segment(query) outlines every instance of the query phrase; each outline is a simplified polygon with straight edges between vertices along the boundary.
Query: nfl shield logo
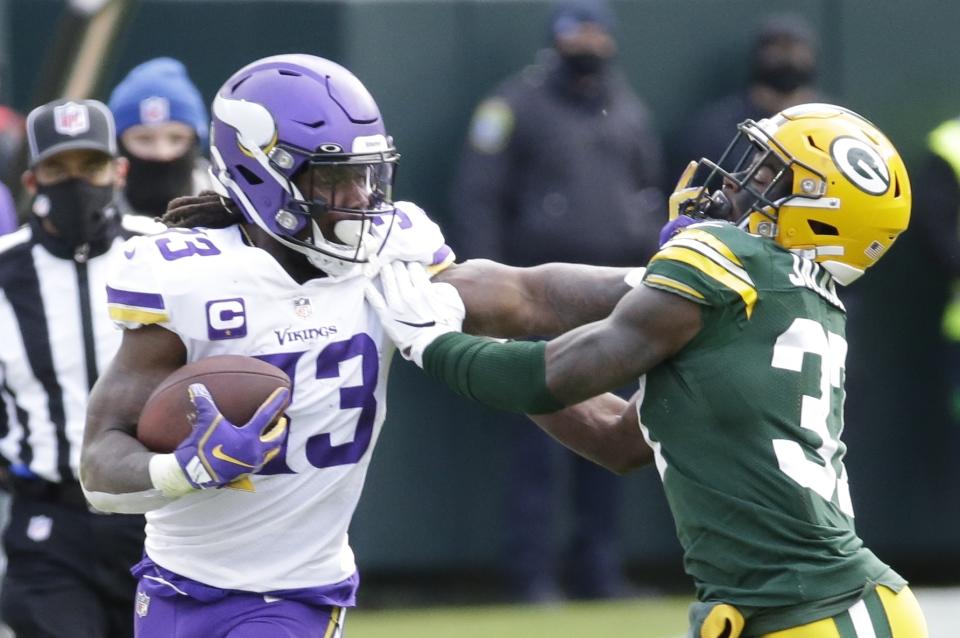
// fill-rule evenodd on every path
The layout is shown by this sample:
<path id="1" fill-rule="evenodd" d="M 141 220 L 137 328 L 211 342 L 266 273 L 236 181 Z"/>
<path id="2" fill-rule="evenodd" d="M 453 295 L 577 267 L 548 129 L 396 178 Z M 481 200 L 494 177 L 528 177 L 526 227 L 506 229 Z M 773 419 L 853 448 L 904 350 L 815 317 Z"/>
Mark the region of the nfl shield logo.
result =
<path id="1" fill-rule="evenodd" d="M 136 595 L 135 604 L 135 612 L 140 618 L 144 617 L 148 614 L 150 602 L 150 597 L 141 591 L 138 591 Z"/>
<path id="2" fill-rule="evenodd" d="M 63 135 L 74 136 L 87 132 L 90 127 L 88 110 L 86 106 L 72 101 L 54 108 L 54 124 L 56 132 Z"/>
<path id="3" fill-rule="evenodd" d="M 49 539 L 52 533 L 53 519 L 45 515 L 37 515 L 30 518 L 27 529 L 27 537 L 36 542 L 43 542 Z"/>
<path id="4" fill-rule="evenodd" d="M 153 124 L 165 122 L 169 120 L 170 107 L 168 99 L 164 97 L 155 96 L 144 99 L 140 104 L 140 119 L 143 124 Z"/>
<path id="5" fill-rule="evenodd" d="M 312 314 L 312 307 L 310 299 L 306 297 L 299 297 L 294 300 L 294 309 L 297 316 L 304 319 L 310 317 Z"/>

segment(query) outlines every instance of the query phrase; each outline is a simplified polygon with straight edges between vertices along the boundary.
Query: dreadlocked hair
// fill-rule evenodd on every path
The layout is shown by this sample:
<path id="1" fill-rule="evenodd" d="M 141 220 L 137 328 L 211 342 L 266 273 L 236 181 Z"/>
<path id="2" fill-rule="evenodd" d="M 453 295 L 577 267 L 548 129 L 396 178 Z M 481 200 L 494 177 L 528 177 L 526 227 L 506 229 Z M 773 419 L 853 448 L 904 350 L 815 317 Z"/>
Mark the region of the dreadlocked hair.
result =
<path id="1" fill-rule="evenodd" d="M 243 221 L 243 217 L 235 203 L 229 199 L 211 191 L 203 191 L 195 196 L 187 196 L 175 198 L 169 202 L 166 213 L 160 218 L 160 222 L 171 228 L 194 228 L 198 227 L 217 228 L 224 228 Z"/>

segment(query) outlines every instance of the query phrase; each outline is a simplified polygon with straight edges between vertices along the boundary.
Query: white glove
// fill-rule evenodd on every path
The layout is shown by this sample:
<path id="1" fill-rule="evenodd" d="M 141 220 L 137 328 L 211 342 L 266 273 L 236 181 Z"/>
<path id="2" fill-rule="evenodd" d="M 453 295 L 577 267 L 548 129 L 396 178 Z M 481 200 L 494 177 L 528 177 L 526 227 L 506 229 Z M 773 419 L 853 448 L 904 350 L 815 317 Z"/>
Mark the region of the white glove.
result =
<path id="1" fill-rule="evenodd" d="M 418 262 L 424 265 L 430 274 L 435 274 L 454 262 L 456 256 L 446 243 L 440 227 L 428 217 L 421 208 L 411 202 L 399 201 L 394 203 L 396 211 L 392 221 L 373 224 L 370 229 L 371 235 L 381 247 L 377 256 L 381 263 L 398 261 L 409 262 Z"/>
<path id="2" fill-rule="evenodd" d="M 460 331 L 465 314 L 465 308 L 457 290 L 448 283 L 432 283 L 423 265 L 419 263 L 392 262 L 381 267 L 379 278 L 383 290 L 382 295 L 372 280 L 365 287 L 365 297 L 377 314 L 385 330 L 405 358 L 423 367 L 422 357 L 425 350 L 438 337 L 446 333 Z"/>

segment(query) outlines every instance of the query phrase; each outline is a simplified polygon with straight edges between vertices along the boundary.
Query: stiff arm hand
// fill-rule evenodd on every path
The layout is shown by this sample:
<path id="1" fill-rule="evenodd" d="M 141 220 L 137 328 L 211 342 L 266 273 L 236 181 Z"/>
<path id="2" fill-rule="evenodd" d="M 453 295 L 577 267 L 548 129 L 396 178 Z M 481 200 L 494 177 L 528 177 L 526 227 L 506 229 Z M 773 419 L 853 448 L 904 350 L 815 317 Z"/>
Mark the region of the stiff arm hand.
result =
<path id="1" fill-rule="evenodd" d="M 290 389 L 278 388 L 264 401 L 247 423 L 238 426 L 224 418 L 206 387 L 198 383 L 189 387 L 190 398 L 196 410 L 196 422 L 191 433 L 172 454 L 157 454 L 150 460 L 150 473 L 153 484 L 168 496 L 177 496 L 196 489 L 218 488 L 231 484 L 242 487 L 248 484 L 239 482 L 247 475 L 256 473 L 280 452 L 288 434 L 287 419 L 281 415 L 290 400 Z"/>
<path id="2" fill-rule="evenodd" d="M 440 335 L 461 330 L 465 312 L 462 300 L 454 287 L 444 283 L 432 283 L 424 267 L 418 263 L 393 262 L 382 267 L 378 277 L 382 287 L 382 294 L 374 280 L 368 281 L 365 291 L 366 298 L 377 314 L 385 330 L 404 357 L 422 367 L 423 351 Z"/>

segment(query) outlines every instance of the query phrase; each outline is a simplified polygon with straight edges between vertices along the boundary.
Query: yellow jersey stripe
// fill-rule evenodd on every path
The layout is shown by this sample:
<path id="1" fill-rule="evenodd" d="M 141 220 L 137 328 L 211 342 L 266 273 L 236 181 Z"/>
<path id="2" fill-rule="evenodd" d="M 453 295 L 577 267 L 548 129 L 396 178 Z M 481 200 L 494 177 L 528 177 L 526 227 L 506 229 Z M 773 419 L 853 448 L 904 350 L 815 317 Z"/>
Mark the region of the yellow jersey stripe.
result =
<path id="1" fill-rule="evenodd" d="M 735 264 L 742 267 L 743 265 L 735 254 L 718 238 L 705 230 L 694 228 L 689 228 L 682 231 L 682 236 L 695 239 L 709 245 Z"/>
<path id="2" fill-rule="evenodd" d="M 647 283 L 674 289 L 699 299 L 705 301 L 705 297 L 697 290 L 683 283 L 661 275 L 655 274 L 650 274 L 645 277 L 644 282 Z"/>
<path id="3" fill-rule="evenodd" d="M 112 320 L 120 322 L 130 322 L 144 324 L 150 324 L 164 322 L 169 319 L 169 315 L 165 312 L 157 312 L 111 305 L 108 309 L 109 315 Z"/>
<path id="4" fill-rule="evenodd" d="M 342 611 L 342 607 L 335 607 L 332 611 L 327 627 L 324 633 L 324 638 L 331 638 L 334 636 L 339 625 L 340 617 Z"/>
<path id="5" fill-rule="evenodd" d="M 748 284 L 754 286 L 753 282 L 748 273 L 739 265 L 727 259 L 724 255 L 705 243 L 696 240 L 683 237 L 678 237 L 664 246 L 679 246 L 693 250 L 701 254 L 710 259 L 722 267 Z"/>
<path id="6" fill-rule="evenodd" d="M 665 259 L 687 264 L 737 293 L 744 302 L 747 319 L 751 317 L 758 295 L 755 287 L 744 281 L 699 252 L 686 247 L 674 245 L 668 245 L 651 258 L 650 263 Z"/>

